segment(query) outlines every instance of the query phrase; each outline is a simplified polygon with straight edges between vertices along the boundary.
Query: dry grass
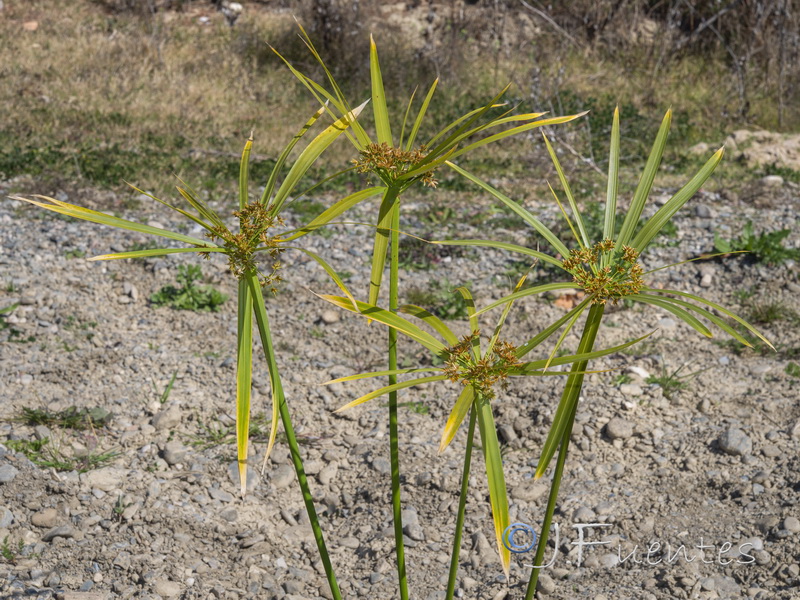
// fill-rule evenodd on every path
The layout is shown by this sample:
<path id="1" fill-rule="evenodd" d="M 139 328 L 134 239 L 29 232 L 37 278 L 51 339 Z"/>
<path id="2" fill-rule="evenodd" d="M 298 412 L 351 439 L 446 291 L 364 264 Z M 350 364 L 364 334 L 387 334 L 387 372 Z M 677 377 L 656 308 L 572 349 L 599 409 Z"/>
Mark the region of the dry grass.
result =
<path id="1" fill-rule="evenodd" d="M 295 36 L 292 15 L 253 1 L 232 29 L 207 1 L 184 2 L 183 11 L 165 10 L 152 15 L 109 11 L 106 3 L 87 0 L 31 0 L 24 3 L 8 3 L 0 15 L 0 178 L 29 173 L 57 188 L 80 182 L 120 190 L 124 178 L 161 193 L 171 187 L 173 172 L 210 194 L 232 197 L 241 145 L 252 129 L 256 136 L 254 180 L 271 166 L 269 160 L 316 107 L 266 45 L 268 40 L 307 70 L 314 68 Z M 623 106 L 623 126 L 630 127 L 630 138 L 646 139 L 646 130 L 656 126 L 665 106 L 674 106 L 677 124 L 670 147 L 684 150 L 698 140 L 720 143 L 726 131 L 741 127 L 734 117 L 737 99 L 729 72 L 723 62 L 687 55 L 666 62 L 649 48 L 629 44 L 623 60 L 610 60 L 608 49 L 570 43 L 531 15 L 509 13 L 502 3 L 493 3 L 480 14 L 458 2 L 441 2 L 428 28 L 426 2 L 413 10 L 365 0 L 360 3 L 330 2 L 339 12 L 316 21 L 309 1 L 291 3 L 321 46 L 326 44 L 353 97 L 368 96 L 367 33 L 373 30 L 378 41 L 392 105 L 399 111 L 415 85 L 426 86 L 436 74 L 442 77 L 439 97 L 431 108 L 434 128 L 484 101 L 509 81 L 515 83 L 508 97 L 525 110 L 543 109 L 561 113 L 593 108 L 590 119 L 558 131 L 578 154 L 593 158 L 602 170 L 611 108 L 618 102 Z M 540 179 L 547 162 L 528 138 L 477 156 L 474 168 L 479 174 L 517 180 Z M 770 122 L 775 107 L 767 92 L 752 91 L 752 113 Z M 647 147 L 627 147 L 629 160 L 645 154 Z M 342 166 L 343 153 L 332 152 L 326 159 Z M 359 15 L 348 14 L 349 6 L 361 6 Z"/>

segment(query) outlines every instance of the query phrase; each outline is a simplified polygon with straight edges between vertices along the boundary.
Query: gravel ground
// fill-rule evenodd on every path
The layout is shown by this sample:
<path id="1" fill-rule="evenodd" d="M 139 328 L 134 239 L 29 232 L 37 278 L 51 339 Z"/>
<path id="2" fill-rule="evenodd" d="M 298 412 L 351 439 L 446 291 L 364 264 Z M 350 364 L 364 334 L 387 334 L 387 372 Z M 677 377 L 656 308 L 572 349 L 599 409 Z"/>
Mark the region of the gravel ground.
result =
<path id="1" fill-rule="evenodd" d="M 213 314 L 151 306 L 149 296 L 174 280 L 182 258 L 88 263 L 81 257 L 128 249 L 147 240 L 137 235 L 60 219 L 8 199 L 0 205 L 0 308 L 20 304 L 3 318 L 0 334 L 0 539 L 5 539 L 0 566 L 1 598 L 259 598 L 288 600 L 330 598 L 285 445 L 279 442 L 262 475 L 253 469 L 250 494 L 242 501 L 234 477 L 233 424 L 236 314 L 233 300 Z M 656 329 L 652 337 L 628 351 L 594 362 L 595 368 L 615 370 L 589 376 L 579 408 L 558 513 L 557 555 L 540 580 L 539 597 L 548 599 L 797 598 L 800 590 L 800 464 L 800 380 L 785 370 L 800 354 L 798 323 L 787 317 L 760 326 L 779 352 L 736 351 L 721 333 L 710 341 L 657 308 L 618 308 L 608 313 L 599 344 L 615 344 Z M 353 315 L 334 311 L 310 292 L 335 292 L 323 271 L 302 255 L 285 254 L 287 282 L 268 303 L 289 402 L 344 598 L 396 598 L 390 506 L 387 418 L 381 399 L 339 415 L 332 411 L 371 387 L 369 381 L 319 386 L 330 378 L 383 367 L 384 330 Z M 458 389 L 449 385 L 414 388 L 403 394 L 400 429 L 409 580 L 413 599 L 443 599 L 466 429 L 442 455 L 437 455 L 438 438 Z M 513 522 L 541 523 L 547 488 L 531 479 L 564 380 L 554 377 L 515 381 L 496 399 L 495 412 L 504 453 Z M 650 269 L 712 251 L 714 228 L 728 237 L 753 217 L 766 229 L 795 228 L 787 243 L 797 248 L 798 187 L 773 180 L 753 183 L 747 194 L 700 194 L 677 219 L 678 248 L 667 242 L 646 257 Z M 698 293 L 743 312 L 771 303 L 800 312 L 797 264 L 768 266 L 733 257 L 692 263 L 653 273 L 648 282 Z M 469 599 L 517 599 L 524 595 L 531 555 L 516 555 L 507 581 L 495 553 L 483 463 L 478 452 L 474 458 L 457 595 Z M 479 249 L 445 255 L 428 271 L 402 270 L 402 289 L 428 289 L 433 281 L 470 282 L 479 306 L 508 293 L 514 258 L 498 250 Z M 333 226 L 331 235 L 306 237 L 306 246 L 326 256 L 338 270 L 350 272 L 350 288 L 365 293 L 372 235 L 366 226 Z M 512 341 L 521 342 L 562 313 L 569 297 L 520 300 L 507 321 Z M 172 222 L 148 202 L 131 211 L 114 195 L 88 190 L 61 197 L 143 221 Z M 90 429 L 23 424 L 22 410 L 97 409 Z M 67 469 L 35 465 L 17 449 L 44 440 Z M 203 263 L 206 282 L 236 297 L 223 260 Z M 268 411 L 269 379 L 262 360 L 255 366 L 255 411 Z M 683 367 L 687 388 L 670 393 L 646 380 Z M 483 224 L 493 237 L 527 244 L 526 231 Z M 458 216 L 447 236 L 485 236 Z M 411 343 L 400 346 L 409 365 L 427 360 Z M 442 237 L 411 218 L 403 228 Z M 1 195 L 36 182 L 0 184 Z M 371 221 L 371 207 L 366 207 L 351 220 Z M 89 459 L 116 452 L 96 469 Z M 407 214 L 424 215 L 425 205 L 408 206 Z M 552 220 L 556 215 L 550 206 L 533 207 Z M 265 444 L 256 442 L 254 459 L 260 464 Z"/>

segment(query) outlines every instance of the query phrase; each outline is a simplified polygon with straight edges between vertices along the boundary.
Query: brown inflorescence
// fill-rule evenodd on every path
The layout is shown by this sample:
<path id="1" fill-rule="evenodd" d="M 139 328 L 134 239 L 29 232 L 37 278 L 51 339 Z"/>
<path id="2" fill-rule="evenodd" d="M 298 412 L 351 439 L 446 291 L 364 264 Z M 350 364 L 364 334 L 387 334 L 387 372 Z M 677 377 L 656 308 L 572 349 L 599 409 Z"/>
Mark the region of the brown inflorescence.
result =
<path id="1" fill-rule="evenodd" d="M 285 225 L 283 219 L 279 216 L 272 214 L 273 207 L 257 202 L 248 205 L 232 214 L 239 218 L 239 233 L 235 234 L 223 226 L 215 227 L 207 236 L 213 240 L 220 239 L 224 242 L 231 272 L 238 278 L 249 272 L 258 272 L 261 286 L 270 288 L 273 294 L 277 293 L 276 284 L 283 280 L 278 272 L 282 267 L 279 258 L 284 249 L 279 246 L 278 236 L 270 236 L 269 231 L 272 227 Z M 270 275 L 264 275 L 258 268 L 259 264 L 254 255 L 260 251 L 265 251 L 272 261 Z"/>
<path id="2" fill-rule="evenodd" d="M 415 150 L 406 151 L 399 148 L 395 148 L 384 142 L 379 144 L 370 144 L 360 152 L 362 159 L 353 161 L 359 173 L 376 173 L 386 185 L 391 185 L 401 176 L 416 168 L 426 157 L 427 149 L 424 145 Z M 421 173 L 418 177 L 426 186 L 435 188 L 438 183 L 434 176 L 434 170 Z"/>
<path id="3" fill-rule="evenodd" d="M 497 341 L 492 350 L 476 361 L 472 353 L 473 343 L 479 338 L 479 331 L 475 330 L 469 335 L 463 337 L 459 343 L 445 351 L 446 355 L 444 372 L 451 381 L 465 385 L 470 385 L 487 400 L 495 396 L 493 387 L 499 382 L 501 387 L 505 388 L 510 369 L 521 364 L 516 354 L 516 347 L 507 341 Z"/>
<path id="4" fill-rule="evenodd" d="M 615 251 L 615 243 L 608 238 L 591 247 L 572 250 L 570 257 L 562 262 L 563 267 L 573 275 L 574 280 L 592 299 L 594 304 L 604 304 L 610 299 L 615 305 L 620 299 L 639 292 L 644 285 L 642 277 L 643 269 L 638 263 L 638 254 L 635 249 L 624 245 L 620 251 Z M 604 254 L 609 260 L 602 261 Z"/>

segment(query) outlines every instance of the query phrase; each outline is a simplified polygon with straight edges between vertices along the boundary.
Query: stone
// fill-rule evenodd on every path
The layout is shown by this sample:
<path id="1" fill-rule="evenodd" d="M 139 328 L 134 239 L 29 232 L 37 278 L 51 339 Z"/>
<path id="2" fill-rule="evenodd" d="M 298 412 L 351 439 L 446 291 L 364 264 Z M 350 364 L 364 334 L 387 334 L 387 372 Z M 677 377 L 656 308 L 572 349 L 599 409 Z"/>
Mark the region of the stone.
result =
<path id="1" fill-rule="evenodd" d="M 556 584 L 551 577 L 545 574 L 540 574 L 537 583 L 537 592 L 538 592 L 544 595 L 548 595 L 553 593 L 557 590 Z"/>
<path id="2" fill-rule="evenodd" d="M 176 582 L 160 579 L 154 583 L 154 591 L 159 595 L 166 598 L 176 597 L 182 593 L 182 586 Z"/>
<path id="3" fill-rule="evenodd" d="M 13 524 L 15 519 L 14 515 L 12 511 L 5 507 L 0 507 L 0 529 L 7 529 Z"/>
<path id="4" fill-rule="evenodd" d="M 51 542 L 55 537 L 72 538 L 82 537 L 82 532 L 81 532 L 73 527 L 65 525 L 66 526 L 61 526 L 55 527 L 46 532 L 42 537 L 42 541 L 47 542 Z"/>
<path id="5" fill-rule="evenodd" d="M 179 405 L 173 404 L 156 414 L 152 419 L 152 424 L 157 430 L 162 431 L 173 429 L 180 424 L 182 415 Z"/>
<path id="6" fill-rule="evenodd" d="M 184 462 L 189 450 L 181 442 L 174 440 L 166 443 L 162 455 L 166 463 L 171 466 Z"/>
<path id="7" fill-rule="evenodd" d="M 752 453 L 752 440 L 741 430 L 737 428 L 730 428 L 721 435 L 718 439 L 718 443 L 720 450 L 730 455 L 743 456 Z"/>
<path id="8" fill-rule="evenodd" d="M 14 480 L 18 473 L 17 469 L 11 465 L 7 464 L 2 464 L 4 465 L 0 465 L 0 483 L 8 483 Z"/>
<path id="9" fill-rule="evenodd" d="M 270 480 L 273 486 L 279 489 L 286 488 L 291 484 L 295 477 L 294 469 L 288 465 L 281 465 L 271 473 Z"/>
<path id="10" fill-rule="evenodd" d="M 335 479 L 338 472 L 338 466 L 334 463 L 335 464 L 330 464 L 322 469 L 318 474 L 317 477 L 321 485 L 328 485 Z"/>
<path id="11" fill-rule="evenodd" d="M 614 417 L 605 425 L 605 432 L 607 437 L 612 440 L 621 439 L 627 439 L 633 436 L 634 424 L 624 419 L 618 417 Z"/>
<path id="12" fill-rule="evenodd" d="M 338 312 L 333 310 L 325 310 L 321 316 L 321 321 L 326 324 L 332 324 L 336 323 L 340 320 L 340 316 Z"/>
<path id="13" fill-rule="evenodd" d="M 533 502 L 548 493 L 549 488 L 548 484 L 541 482 L 535 482 L 533 483 L 523 483 L 518 485 L 512 489 L 511 493 L 512 499 L 525 502 Z"/>
<path id="14" fill-rule="evenodd" d="M 105 492 L 113 491 L 119 487 L 126 479 L 126 471 L 111 467 L 104 467 L 104 468 L 92 470 L 80 475 L 81 482 L 87 487 L 92 488 L 96 488 Z"/>
<path id="15" fill-rule="evenodd" d="M 57 511 L 52 508 L 47 508 L 33 514 L 31 518 L 31 522 L 34 526 L 44 528 L 52 528 L 57 525 L 58 515 Z"/>
<path id="16" fill-rule="evenodd" d="M 800 521 L 797 517 L 789 516 L 784 519 L 783 524 L 783 528 L 793 533 L 800 533 Z"/>

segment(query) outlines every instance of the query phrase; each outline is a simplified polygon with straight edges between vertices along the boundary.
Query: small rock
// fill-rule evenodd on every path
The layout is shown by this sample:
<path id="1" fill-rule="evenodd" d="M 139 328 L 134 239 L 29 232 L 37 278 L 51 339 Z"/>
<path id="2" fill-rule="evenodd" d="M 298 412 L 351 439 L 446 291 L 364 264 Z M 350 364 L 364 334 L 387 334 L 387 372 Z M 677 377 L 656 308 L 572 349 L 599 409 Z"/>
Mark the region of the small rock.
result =
<path id="1" fill-rule="evenodd" d="M 632 383 L 621 384 L 619 389 L 621 393 L 627 396 L 638 396 L 642 395 L 643 391 L 642 387 L 639 384 Z"/>
<path id="2" fill-rule="evenodd" d="M 608 438 L 612 440 L 621 439 L 628 439 L 633 435 L 634 427 L 633 423 L 624 419 L 618 417 L 614 417 L 605 425 L 605 432 Z"/>
<path id="3" fill-rule="evenodd" d="M 58 526 L 60 527 L 55 527 L 46 532 L 42 537 L 42 541 L 47 542 L 51 542 L 55 537 L 70 538 L 81 537 L 81 532 L 73 527 L 69 526 Z"/>
<path id="4" fill-rule="evenodd" d="M 156 414 L 152 419 L 152 425 L 158 430 L 162 431 L 172 429 L 181 423 L 181 411 L 178 405 L 172 404 L 165 410 L 163 410 Z"/>
<path id="5" fill-rule="evenodd" d="M 557 588 L 555 583 L 552 578 L 545 574 L 540 574 L 537 583 L 537 592 L 538 592 L 544 595 L 548 595 L 554 593 Z"/>
<path id="6" fill-rule="evenodd" d="M 123 470 L 110 467 L 104 467 L 104 468 L 92 470 L 85 473 L 80 476 L 81 481 L 87 488 L 96 488 L 105 492 L 113 491 L 121 485 L 126 478 L 127 473 Z"/>
<path id="7" fill-rule="evenodd" d="M 546 483 L 540 482 L 536 482 L 534 483 L 525 483 L 518 485 L 512 489 L 511 493 L 512 499 L 525 502 L 533 502 L 548 493 L 549 487 Z"/>
<path id="8" fill-rule="evenodd" d="M 765 187 L 779 187 L 784 185 L 784 178 L 779 175 L 768 175 L 761 178 L 760 183 Z"/>
<path id="9" fill-rule="evenodd" d="M 359 549 L 360 544 L 357 538 L 350 536 L 352 537 L 346 537 L 340 540 L 340 546 L 351 549 Z"/>
<path id="10" fill-rule="evenodd" d="M 712 218 L 714 215 L 711 208 L 707 205 L 703 204 L 697 204 L 695 207 L 695 215 L 700 218 Z"/>
<path id="11" fill-rule="evenodd" d="M 340 320 L 340 316 L 338 312 L 333 310 L 325 310 L 321 316 L 321 321 L 327 324 L 332 324 L 336 323 Z"/>
<path id="12" fill-rule="evenodd" d="M 232 494 L 228 492 L 215 487 L 210 486 L 206 489 L 209 495 L 212 499 L 218 500 L 222 502 L 232 502 L 236 499 Z"/>
<path id="13" fill-rule="evenodd" d="M 2 464 L 4 465 L 0 465 L 0 483 L 8 483 L 14 480 L 18 473 L 17 469 L 11 465 L 7 464 Z"/>
<path id="14" fill-rule="evenodd" d="M 596 517 L 595 512 L 591 509 L 585 506 L 580 506 L 573 514 L 573 521 L 576 523 L 589 523 L 593 522 Z"/>
<path id="15" fill-rule="evenodd" d="M 43 528 L 52 528 L 56 526 L 58 517 L 58 514 L 56 510 L 52 508 L 47 508 L 33 514 L 31 518 L 31 523 L 35 526 Z"/>
<path id="16" fill-rule="evenodd" d="M 167 598 L 178 596 L 182 591 L 182 586 L 176 582 L 161 579 L 163 580 L 157 580 L 154 585 L 154 591 L 161 596 Z"/>
<path id="17" fill-rule="evenodd" d="M 167 463 L 171 466 L 184 462 L 189 450 L 178 441 L 174 440 L 167 443 L 162 454 L 162 456 Z"/>
<path id="18" fill-rule="evenodd" d="M 800 521 L 797 517 L 789 516 L 784 519 L 783 524 L 783 528 L 793 533 L 800 533 Z"/>
<path id="19" fill-rule="evenodd" d="M 10 527 L 13 523 L 15 519 L 14 515 L 10 509 L 4 507 L 0 507 L 0 529 L 6 529 Z"/>
<path id="20" fill-rule="evenodd" d="M 752 453 L 752 441 L 743 431 L 737 428 L 731 428 L 724 432 L 718 439 L 719 448 L 726 454 L 742 456 Z"/>
<path id="21" fill-rule="evenodd" d="M 701 588 L 705 591 L 712 591 L 716 588 L 716 583 L 713 577 L 705 577 L 700 582 Z"/>
<path id="22" fill-rule="evenodd" d="M 281 465 L 271 473 L 270 480 L 273 486 L 279 489 L 286 488 L 291 484 L 295 477 L 294 469 L 288 465 Z"/>
<path id="23" fill-rule="evenodd" d="M 325 467 L 318 473 L 317 478 L 322 485 L 327 485 L 336 478 L 338 471 L 338 467 L 335 463 L 329 465 Z"/>
<path id="24" fill-rule="evenodd" d="M 617 554 L 611 553 L 607 553 L 600 556 L 599 561 L 600 565 L 606 568 L 612 568 L 616 567 L 619 563 L 619 558 Z"/>

